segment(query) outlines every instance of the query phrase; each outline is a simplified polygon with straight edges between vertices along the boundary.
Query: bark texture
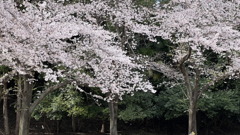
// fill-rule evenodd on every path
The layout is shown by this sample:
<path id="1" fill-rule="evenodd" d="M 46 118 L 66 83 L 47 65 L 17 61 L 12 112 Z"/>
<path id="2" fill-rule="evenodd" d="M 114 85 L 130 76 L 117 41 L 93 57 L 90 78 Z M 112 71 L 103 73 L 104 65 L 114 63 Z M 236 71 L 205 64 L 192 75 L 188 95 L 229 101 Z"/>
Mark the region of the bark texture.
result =
<path id="1" fill-rule="evenodd" d="M 20 115 L 21 103 L 21 99 L 23 88 L 22 78 L 20 75 L 18 78 L 18 87 L 17 96 L 16 111 L 16 120 L 15 131 L 15 135 L 18 135 L 19 133 L 19 127 Z"/>
<path id="2" fill-rule="evenodd" d="M 185 68 L 185 63 L 190 57 L 193 49 L 189 48 L 188 53 L 180 60 L 179 64 L 179 68 L 184 78 L 185 85 L 187 89 L 187 96 L 189 100 L 189 106 L 188 111 L 189 115 L 188 124 L 188 134 L 191 134 L 193 132 L 197 135 L 197 121 L 196 117 L 197 111 L 197 104 L 199 91 L 199 83 L 200 75 L 199 70 L 196 69 L 195 71 L 196 75 L 195 74 L 194 84 L 193 84 L 189 75 L 189 73 L 186 67 Z"/>
<path id="3" fill-rule="evenodd" d="M 73 132 L 76 132 L 76 117 L 74 116 L 72 116 L 72 128 Z"/>
<path id="4" fill-rule="evenodd" d="M 189 109 L 189 117 L 188 130 L 188 134 L 192 133 L 193 131 L 196 135 L 197 133 L 197 124 L 196 115 L 197 113 L 196 102 L 194 103 L 193 101 L 191 104 L 190 102 Z"/>
<path id="5" fill-rule="evenodd" d="M 118 135 L 117 128 L 117 119 L 118 105 L 117 101 L 113 100 L 112 99 L 109 103 L 110 115 L 110 135 Z"/>
<path id="6" fill-rule="evenodd" d="M 3 100 L 3 113 L 4 123 L 4 127 L 5 135 L 10 135 L 9 123 L 8 112 L 8 96 L 7 83 L 4 83 L 3 89 L 4 93 Z"/>
<path id="7" fill-rule="evenodd" d="M 105 124 L 103 120 L 101 127 L 100 133 L 105 133 Z"/>
<path id="8" fill-rule="evenodd" d="M 24 75 L 23 78 L 23 90 L 22 95 L 23 95 L 21 99 L 21 104 L 19 120 L 19 135 L 29 135 L 30 118 L 30 115 L 29 110 L 32 99 L 33 82 L 31 82 L 29 81 L 30 77 L 28 75 Z"/>

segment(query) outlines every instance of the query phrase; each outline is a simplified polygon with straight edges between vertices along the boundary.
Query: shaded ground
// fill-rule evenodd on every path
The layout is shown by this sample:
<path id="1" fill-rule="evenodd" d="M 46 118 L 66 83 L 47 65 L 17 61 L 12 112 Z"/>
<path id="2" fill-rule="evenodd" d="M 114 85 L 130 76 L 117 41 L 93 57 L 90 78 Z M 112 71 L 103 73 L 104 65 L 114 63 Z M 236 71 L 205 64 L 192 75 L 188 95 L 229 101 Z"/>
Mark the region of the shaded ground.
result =
<path id="1" fill-rule="evenodd" d="M 43 118 L 38 121 L 32 119 L 31 123 L 30 130 L 31 135 L 110 135 L 108 134 L 101 134 L 99 133 L 101 126 L 102 120 L 92 119 L 91 120 L 87 119 L 78 118 L 76 124 L 77 130 L 76 128 L 77 133 L 72 133 L 71 118 L 65 116 L 62 121 L 50 120 L 46 118 Z M 129 123 L 126 123 L 122 121 L 119 121 L 119 135 L 187 135 L 186 130 L 187 132 L 187 118 L 185 117 L 171 120 L 158 119 L 154 119 L 141 121 L 137 121 Z M 221 119 L 217 119 L 215 126 L 211 125 L 211 121 L 201 117 L 201 119 L 205 123 L 199 123 L 199 135 L 240 135 L 240 122 L 236 120 L 233 123 L 232 120 L 228 121 Z M 9 122 L 11 130 L 11 135 L 14 135 L 15 121 L 15 113 L 13 109 L 9 111 Z M 3 135 L 3 126 L 2 107 L 0 109 L 0 135 Z M 107 120 L 105 125 L 106 129 L 105 131 L 108 132 L 108 122 Z M 219 124 L 218 120 L 222 122 L 222 124 Z M 1 106 L 3 105 L 0 103 Z"/>
<path id="2" fill-rule="evenodd" d="M 160 133 L 152 133 L 141 131 L 131 131 L 133 132 L 119 133 L 119 135 L 187 135 L 183 133 L 174 134 Z M 93 133 L 58 133 L 60 134 L 52 133 L 37 133 L 33 134 L 30 135 L 110 135 L 106 133 L 107 134 Z M 236 132 L 238 131 L 230 133 L 222 134 L 211 133 L 207 134 L 200 134 L 203 135 L 240 135 L 240 132 Z"/>

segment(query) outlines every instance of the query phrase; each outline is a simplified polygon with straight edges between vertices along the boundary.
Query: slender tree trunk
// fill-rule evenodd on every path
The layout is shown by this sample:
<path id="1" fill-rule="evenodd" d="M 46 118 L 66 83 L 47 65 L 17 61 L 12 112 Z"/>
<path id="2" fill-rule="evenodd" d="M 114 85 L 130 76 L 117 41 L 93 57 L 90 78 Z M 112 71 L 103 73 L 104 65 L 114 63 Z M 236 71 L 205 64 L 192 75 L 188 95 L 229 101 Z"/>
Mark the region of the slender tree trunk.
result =
<path id="1" fill-rule="evenodd" d="M 188 130 L 188 134 L 191 134 L 192 132 L 196 133 L 194 134 L 197 135 L 197 123 L 196 116 L 197 112 L 196 101 L 190 101 L 189 110 L 189 121 Z"/>
<path id="2" fill-rule="evenodd" d="M 57 122 L 57 131 L 56 131 L 58 135 L 59 133 L 61 129 L 60 130 L 61 124 L 62 121 L 60 120 L 55 121 Z"/>
<path id="3" fill-rule="evenodd" d="M 113 100 L 112 99 L 109 103 L 110 115 L 110 135 L 118 135 L 117 128 L 117 117 L 118 107 L 118 103 Z"/>
<path id="4" fill-rule="evenodd" d="M 22 78 L 23 77 L 19 76 L 18 81 L 18 87 L 17 96 L 16 111 L 16 120 L 15 131 L 15 135 L 18 135 L 19 133 L 19 128 L 20 114 L 21 103 L 22 89 L 23 91 L 22 82 Z"/>
<path id="5" fill-rule="evenodd" d="M 9 123 L 8 114 L 8 96 L 7 87 L 7 83 L 4 83 L 3 89 L 4 93 L 3 100 L 3 111 L 4 125 L 5 135 L 10 135 Z"/>
<path id="6" fill-rule="evenodd" d="M 17 106 L 16 110 L 17 108 L 16 113 L 16 121 L 15 125 L 16 123 L 15 128 L 15 135 L 18 135 L 19 134 L 19 130 L 20 116 L 20 112 L 21 114 L 20 107 L 21 107 L 20 104 L 21 104 L 20 100 L 21 100 L 19 96 L 17 99 Z"/>
<path id="7" fill-rule="evenodd" d="M 197 68 L 195 71 L 196 75 L 193 84 L 190 80 L 191 76 L 189 76 L 189 73 L 185 66 L 185 62 L 190 58 L 192 51 L 191 46 L 188 50 L 188 53 L 183 57 L 182 58 L 179 62 L 179 68 L 181 72 L 182 73 L 184 78 L 185 84 L 187 91 L 187 95 L 189 99 L 189 111 L 188 109 L 189 115 L 188 130 L 188 134 L 191 134 L 193 131 L 195 135 L 197 135 L 197 123 L 196 119 L 197 107 L 197 103 L 199 91 L 199 86 L 200 72 Z"/>
<path id="8" fill-rule="evenodd" d="M 72 128 L 73 132 L 76 132 L 76 120 L 75 116 L 72 115 Z"/>
<path id="9" fill-rule="evenodd" d="M 30 105 L 32 98 L 33 82 L 29 82 L 29 78 L 26 74 L 23 78 L 24 84 L 24 86 L 22 94 L 21 104 L 21 108 L 20 111 L 21 109 L 19 124 L 19 135 L 29 135 L 30 118 L 30 114 L 29 111 Z"/>
<path id="10" fill-rule="evenodd" d="M 103 120 L 101 127 L 100 133 L 105 133 L 105 124 Z"/>
<path id="11" fill-rule="evenodd" d="M 77 131 L 80 131 L 81 129 L 80 121 L 78 117 L 77 122 Z"/>

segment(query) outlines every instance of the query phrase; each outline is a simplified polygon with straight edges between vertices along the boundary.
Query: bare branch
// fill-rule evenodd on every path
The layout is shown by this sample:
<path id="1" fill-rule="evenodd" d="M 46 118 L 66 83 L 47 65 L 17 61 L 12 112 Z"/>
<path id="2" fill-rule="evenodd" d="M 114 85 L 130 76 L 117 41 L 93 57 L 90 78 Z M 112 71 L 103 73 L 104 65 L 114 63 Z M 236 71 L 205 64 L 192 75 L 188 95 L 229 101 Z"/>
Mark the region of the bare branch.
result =
<path id="1" fill-rule="evenodd" d="M 198 97 L 199 99 L 202 94 L 204 92 L 210 88 L 212 86 L 218 82 L 226 79 L 230 77 L 230 75 L 231 77 L 233 73 L 231 71 L 230 73 L 224 74 L 224 75 L 217 78 L 211 82 L 207 84 L 201 88 L 199 93 Z"/>
<path id="2" fill-rule="evenodd" d="M 148 68 L 158 72 L 162 73 L 167 77 L 171 79 L 183 80 L 183 78 L 182 74 L 181 74 L 177 71 L 169 66 L 163 63 L 151 62 L 149 62 L 148 65 L 149 65 Z"/>
<path id="3" fill-rule="evenodd" d="M 53 92 L 53 91 L 66 86 L 67 85 L 72 81 L 69 80 L 67 80 L 63 82 L 53 86 L 47 89 L 42 93 L 38 99 L 33 102 L 35 103 L 32 103 L 29 110 L 30 114 L 31 114 L 36 107 L 49 93 Z"/>

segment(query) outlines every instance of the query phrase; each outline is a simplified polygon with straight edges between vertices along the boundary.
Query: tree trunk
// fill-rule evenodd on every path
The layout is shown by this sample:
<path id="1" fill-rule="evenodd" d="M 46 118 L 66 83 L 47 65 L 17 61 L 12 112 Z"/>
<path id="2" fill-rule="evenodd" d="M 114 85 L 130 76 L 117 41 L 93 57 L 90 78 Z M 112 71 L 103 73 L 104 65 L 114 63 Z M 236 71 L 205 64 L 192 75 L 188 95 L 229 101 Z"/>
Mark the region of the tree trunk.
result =
<path id="1" fill-rule="evenodd" d="M 19 128 L 20 114 L 21 102 L 22 88 L 23 90 L 22 84 L 22 80 L 21 76 L 19 76 L 18 81 L 18 87 L 17 96 L 16 111 L 16 120 L 15 131 L 15 135 L 18 135 L 19 133 Z"/>
<path id="2" fill-rule="evenodd" d="M 8 84 L 4 83 L 4 87 L 3 92 L 4 90 L 3 103 L 3 113 L 4 123 L 4 127 L 5 135 L 10 135 L 9 123 L 8 114 L 8 98 L 7 85 Z"/>
<path id="3" fill-rule="evenodd" d="M 24 84 L 24 86 L 22 94 L 21 104 L 21 108 L 19 124 L 19 135 L 29 135 L 30 118 L 30 115 L 29 110 L 32 98 L 33 82 L 29 82 L 29 78 L 26 74 L 23 78 Z"/>
<path id="4" fill-rule="evenodd" d="M 60 131 L 61 121 L 62 120 L 58 120 L 56 121 L 57 127 L 56 131 L 57 129 L 56 133 L 57 132 L 58 135 Z"/>
<path id="5" fill-rule="evenodd" d="M 196 135 L 197 135 L 197 123 L 196 119 L 197 107 L 197 102 L 199 93 L 199 89 L 200 85 L 199 86 L 200 72 L 197 68 L 195 71 L 196 75 L 194 81 L 194 83 L 191 83 L 189 73 L 185 66 L 185 62 L 190 58 L 192 52 L 192 48 L 190 47 L 189 46 L 188 52 L 179 62 L 179 68 L 181 72 L 183 75 L 187 92 L 187 96 L 189 99 L 189 111 L 188 109 L 189 115 L 188 130 L 188 134 L 191 134 L 192 132 Z M 195 85 L 192 85 L 193 84 Z"/>
<path id="6" fill-rule="evenodd" d="M 196 101 L 190 101 L 189 110 L 189 121 L 188 130 L 188 134 L 191 134 L 192 132 L 196 133 L 194 134 L 197 135 L 197 125 L 196 114 L 197 112 Z"/>
<path id="7" fill-rule="evenodd" d="M 105 124 L 103 120 L 101 127 L 100 133 L 105 133 Z"/>
<path id="8" fill-rule="evenodd" d="M 76 120 L 75 116 L 72 115 L 72 128 L 73 132 L 76 132 Z"/>
<path id="9" fill-rule="evenodd" d="M 118 103 L 113 100 L 112 99 L 109 103 L 110 115 L 110 135 L 118 135 L 117 128 L 117 117 L 118 107 Z"/>

